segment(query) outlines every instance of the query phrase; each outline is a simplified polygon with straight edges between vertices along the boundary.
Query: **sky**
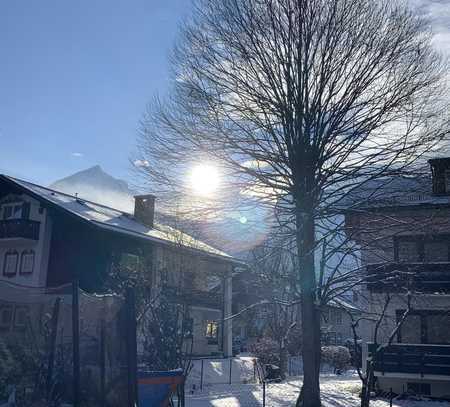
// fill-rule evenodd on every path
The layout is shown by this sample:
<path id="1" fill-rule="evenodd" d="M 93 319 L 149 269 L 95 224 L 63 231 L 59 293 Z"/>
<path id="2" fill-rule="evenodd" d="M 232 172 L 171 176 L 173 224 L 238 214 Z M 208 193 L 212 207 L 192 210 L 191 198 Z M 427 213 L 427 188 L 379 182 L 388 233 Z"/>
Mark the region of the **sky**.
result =
<path id="1" fill-rule="evenodd" d="M 190 11 L 190 0 L 13 0 L 0 0 L 0 139 L 2 148 L 0 155 L 0 172 L 27 179 L 44 185 L 83 169 L 98 164 L 111 175 L 130 181 L 130 156 L 134 150 L 138 124 L 147 104 L 157 94 L 164 95 L 169 87 L 169 55 L 177 34 L 179 23 Z M 450 0 L 408 0 L 431 18 L 436 46 L 443 52 L 450 56 Z"/>
<path id="2" fill-rule="evenodd" d="M 139 120 L 147 104 L 157 93 L 165 93 L 169 84 L 168 58 L 175 39 L 179 23 L 189 10 L 189 0 L 27 0 L 4 1 L 0 2 L 0 139 L 1 143 L 0 172 L 9 174 L 45 184 L 95 164 L 100 164 L 104 170 L 118 177 L 127 178 L 130 172 L 129 158 L 134 148 Z"/>

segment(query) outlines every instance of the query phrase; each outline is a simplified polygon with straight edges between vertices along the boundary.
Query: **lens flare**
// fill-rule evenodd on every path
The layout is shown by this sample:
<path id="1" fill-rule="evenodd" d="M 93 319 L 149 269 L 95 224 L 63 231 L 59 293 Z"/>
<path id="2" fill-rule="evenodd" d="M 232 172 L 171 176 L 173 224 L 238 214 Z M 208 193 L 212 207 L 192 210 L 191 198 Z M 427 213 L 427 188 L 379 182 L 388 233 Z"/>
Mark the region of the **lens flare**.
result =
<path id="1" fill-rule="evenodd" d="M 220 184 L 220 177 L 219 172 L 215 166 L 208 164 L 200 164 L 193 167 L 193 168 L 190 174 L 189 181 L 190 186 L 195 193 L 204 197 L 211 196 L 218 188 Z"/>

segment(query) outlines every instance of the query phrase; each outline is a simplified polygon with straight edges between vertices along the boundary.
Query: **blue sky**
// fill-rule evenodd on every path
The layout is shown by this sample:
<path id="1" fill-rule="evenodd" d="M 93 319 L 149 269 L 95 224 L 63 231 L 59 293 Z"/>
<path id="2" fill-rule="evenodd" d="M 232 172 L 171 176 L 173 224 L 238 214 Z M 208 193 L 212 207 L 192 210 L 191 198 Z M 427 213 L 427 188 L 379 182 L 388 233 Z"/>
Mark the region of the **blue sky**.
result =
<path id="1" fill-rule="evenodd" d="M 164 92 L 168 85 L 168 58 L 181 18 L 189 12 L 189 2 L 185 0 L 74 0 L 15 0 L 0 2 L 0 137 L 2 148 L 0 159 L 0 171 L 45 184 L 97 163 L 113 175 L 126 178 L 129 173 L 129 157 L 134 147 L 138 122 L 146 104 L 156 92 Z"/>
<path id="2" fill-rule="evenodd" d="M 108 172 L 117 177 L 128 178 L 130 167 L 128 159 L 134 148 L 138 122 L 147 104 L 157 92 L 164 93 L 168 86 L 168 57 L 175 38 L 179 22 L 189 11 L 189 0 L 11 0 L 0 1 L 0 138 L 2 149 L 0 156 L 0 171 L 45 184 L 98 163 Z M 436 39 L 436 46 L 450 54 L 450 0 L 409 0 L 432 18 Z"/>

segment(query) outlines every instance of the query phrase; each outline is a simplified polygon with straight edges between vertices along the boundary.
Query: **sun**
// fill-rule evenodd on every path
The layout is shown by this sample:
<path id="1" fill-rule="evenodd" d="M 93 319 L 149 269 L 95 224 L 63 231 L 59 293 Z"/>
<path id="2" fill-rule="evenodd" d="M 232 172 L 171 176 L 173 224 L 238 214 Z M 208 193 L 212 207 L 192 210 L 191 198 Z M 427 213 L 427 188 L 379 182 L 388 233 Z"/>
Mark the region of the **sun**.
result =
<path id="1" fill-rule="evenodd" d="M 190 186 L 195 193 L 202 196 L 211 196 L 218 188 L 220 184 L 220 175 L 218 169 L 214 166 L 210 164 L 200 164 L 193 167 L 190 174 L 189 178 L 189 182 Z"/>

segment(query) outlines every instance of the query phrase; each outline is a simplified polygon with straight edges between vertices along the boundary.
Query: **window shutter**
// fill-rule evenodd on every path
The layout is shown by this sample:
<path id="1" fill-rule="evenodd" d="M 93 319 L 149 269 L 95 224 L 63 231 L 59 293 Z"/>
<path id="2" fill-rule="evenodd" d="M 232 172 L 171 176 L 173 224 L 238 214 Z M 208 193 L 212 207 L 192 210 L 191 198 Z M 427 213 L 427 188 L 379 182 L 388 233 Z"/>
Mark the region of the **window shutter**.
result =
<path id="1" fill-rule="evenodd" d="M 17 251 L 10 251 L 5 254 L 3 271 L 3 275 L 9 277 L 15 276 L 17 274 L 17 270 L 18 260 L 19 256 Z"/>
<path id="2" fill-rule="evenodd" d="M 22 206 L 22 219 L 29 219 L 30 213 L 30 203 L 28 202 L 24 202 Z"/>
<path id="3" fill-rule="evenodd" d="M 23 251 L 21 257 L 21 261 L 20 274 L 31 274 L 33 273 L 34 263 L 34 253 L 33 249 L 28 251 Z"/>

